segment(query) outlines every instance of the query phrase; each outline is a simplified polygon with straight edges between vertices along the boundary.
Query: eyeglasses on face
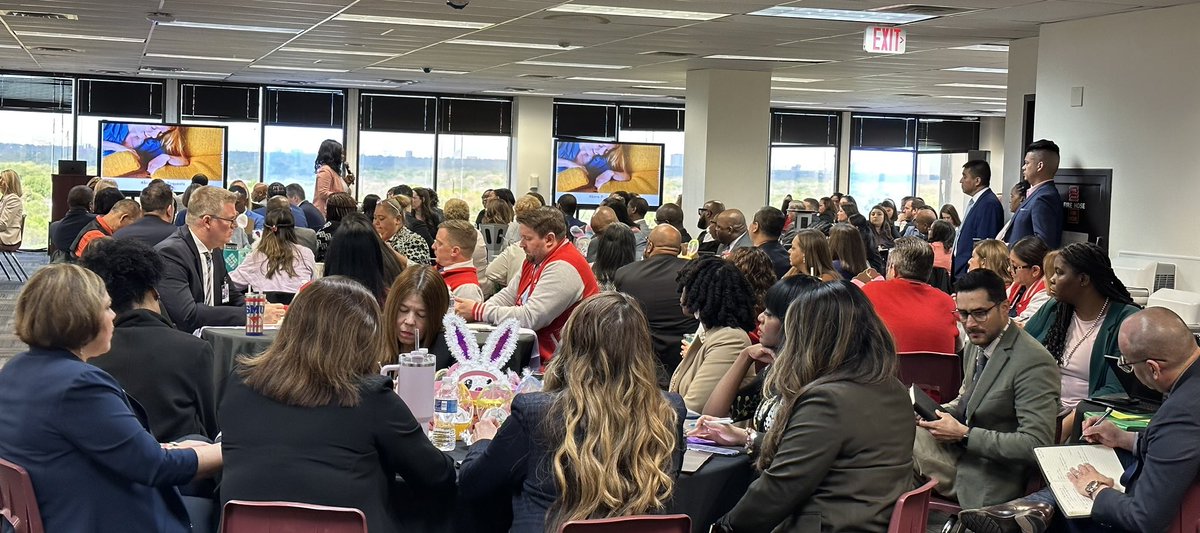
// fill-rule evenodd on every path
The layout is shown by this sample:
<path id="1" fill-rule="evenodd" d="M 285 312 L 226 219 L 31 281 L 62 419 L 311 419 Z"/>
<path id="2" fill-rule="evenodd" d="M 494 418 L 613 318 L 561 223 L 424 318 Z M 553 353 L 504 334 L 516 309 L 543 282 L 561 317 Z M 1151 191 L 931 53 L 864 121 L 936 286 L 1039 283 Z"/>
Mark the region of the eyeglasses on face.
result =
<path id="1" fill-rule="evenodd" d="M 698 208 L 698 214 L 702 216 L 708 215 L 712 213 L 709 210 L 704 208 L 700 208 L 699 210 Z"/>
<path id="2" fill-rule="evenodd" d="M 991 311 L 1001 304 L 998 302 L 987 308 L 983 309 L 967 311 L 965 310 L 958 310 L 954 311 L 954 314 L 959 321 L 964 323 L 967 322 L 968 318 L 973 318 L 978 323 L 982 323 L 988 319 Z"/>
<path id="3" fill-rule="evenodd" d="M 1117 365 L 1119 369 L 1126 373 L 1132 373 L 1133 367 L 1139 364 L 1148 362 L 1149 361 L 1155 361 L 1162 362 L 1159 359 L 1149 358 L 1136 361 L 1128 361 L 1122 353 L 1117 359 Z"/>

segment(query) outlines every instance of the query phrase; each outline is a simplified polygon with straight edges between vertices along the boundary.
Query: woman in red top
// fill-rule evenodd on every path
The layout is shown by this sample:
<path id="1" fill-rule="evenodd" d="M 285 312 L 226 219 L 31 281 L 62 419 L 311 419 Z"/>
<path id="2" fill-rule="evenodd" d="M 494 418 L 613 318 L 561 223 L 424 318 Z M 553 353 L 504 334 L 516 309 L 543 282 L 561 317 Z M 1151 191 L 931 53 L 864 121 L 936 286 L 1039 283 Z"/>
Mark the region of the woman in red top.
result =
<path id="1" fill-rule="evenodd" d="M 1015 243 L 1009 253 L 1009 271 L 1013 279 L 1008 292 L 1008 298 L 1010 305 L 1010 314 L 1019 324 L 1023 324 L 1037 312 L 1050 298 L 1046 285 L 1046 279 L 1042 264 L 1049 249 L 1039 237 L 1030 235 Z"/>

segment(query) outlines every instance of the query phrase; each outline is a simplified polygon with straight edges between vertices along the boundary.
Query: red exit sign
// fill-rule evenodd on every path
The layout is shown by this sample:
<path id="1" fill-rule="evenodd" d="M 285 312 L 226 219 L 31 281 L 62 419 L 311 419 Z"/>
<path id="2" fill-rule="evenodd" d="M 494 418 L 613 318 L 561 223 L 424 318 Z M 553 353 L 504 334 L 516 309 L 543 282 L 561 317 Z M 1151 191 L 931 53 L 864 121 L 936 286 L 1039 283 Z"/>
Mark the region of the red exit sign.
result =
<path id="1" fill-rule="evenodd" d="M 870 53 L 891 54 L 903 54 L 905 51 L 905 47 L 907 39 L 905 30 L 897 27 L 868 26 L 865 30 L 863 46 L 865 51 Z"/>

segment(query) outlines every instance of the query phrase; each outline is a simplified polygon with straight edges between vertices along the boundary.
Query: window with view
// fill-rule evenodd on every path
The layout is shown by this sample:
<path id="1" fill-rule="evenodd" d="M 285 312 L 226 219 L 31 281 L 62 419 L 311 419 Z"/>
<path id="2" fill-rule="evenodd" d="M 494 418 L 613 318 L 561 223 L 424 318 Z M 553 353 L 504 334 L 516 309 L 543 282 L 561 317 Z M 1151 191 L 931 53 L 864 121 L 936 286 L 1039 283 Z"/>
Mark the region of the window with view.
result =
<path id="1" fill-rule="evenodd" d="M 358 146 L 358 163 L 355 169 L 358 180 L 358 195 L 360 199 L 368 194 L 375 194 L 383 197 L 390 188 L 400 184 L 407 184 L 411 186 L 434 187 L 434 157 L 436 136 L 432 134 L 377 131 L 360 131 Z M 449 197 L 439 192 L 442 201 Z"/>
<path id="2" fill-rule="evenodd" d="M 485 189 L 509 188 L 510 136 L 439 134 L 437 142 L 437 190 L 441 204 L 451 198 L 459 198 L 467 202 L 473 213 L 483 209 L 481 194 Z"/>
<path id="3" fill-rule="evenodd" d="M 830 195 L 837 187 L 837 159 L 840 125 L 840 114 L 836 112 L 808 112 L 779 110 L 772 112 L 771 129 L 770 171 L 768 189 L 768 204 L 774 206 L 782 206 L 783 199 L 789 195 L 797 201 L 807 198 L 820 198 Z"/>
<path id="4" fill-rule="evenodd" d="M 0 123 L 5 125 L 0 131 L 0 170 L 11 169 L 20 176 L 26 220 L 22 244 L 23 249 L 39 249 L 47 246 L 51 203 L 51 175 L 57 172 L 57 161 L 61 159 L 72 159 L 73 137 L 73 119 L 70 113 L 12 111 L 0 109 Z"/>
<path id="5" fill-rule="evenodd" d="M 321 143 L 328 138 L 342 142 L 344 132 L 339 128 L 330 128 L 287 126 L 265 126 L 263 141 L 263 183 L 279 182 L 285 184 L 297 183 L 304 188 L 308 197 L 312 196 L 315 185 L 315 159 Z"/>

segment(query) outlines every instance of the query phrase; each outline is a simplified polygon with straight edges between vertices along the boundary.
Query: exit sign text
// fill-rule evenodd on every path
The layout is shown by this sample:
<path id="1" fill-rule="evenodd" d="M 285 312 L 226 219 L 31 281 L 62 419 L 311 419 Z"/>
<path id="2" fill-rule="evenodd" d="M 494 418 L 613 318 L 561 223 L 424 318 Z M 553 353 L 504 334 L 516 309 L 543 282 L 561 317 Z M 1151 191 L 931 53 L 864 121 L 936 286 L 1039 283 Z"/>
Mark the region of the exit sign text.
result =
<path id="1" fill-rule="evenodd" d="M 907 39 L 905 30 L 900 28 L 894 27 L 868 26 L 865 32 L 863 46 L 865 51 L 870 53 L 891 54 L 903 54 L 905 51 L 905 47 Z"/>

